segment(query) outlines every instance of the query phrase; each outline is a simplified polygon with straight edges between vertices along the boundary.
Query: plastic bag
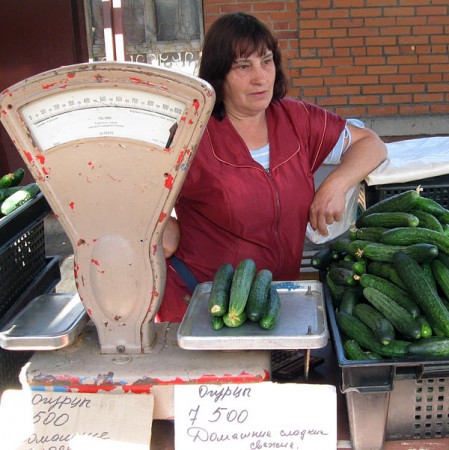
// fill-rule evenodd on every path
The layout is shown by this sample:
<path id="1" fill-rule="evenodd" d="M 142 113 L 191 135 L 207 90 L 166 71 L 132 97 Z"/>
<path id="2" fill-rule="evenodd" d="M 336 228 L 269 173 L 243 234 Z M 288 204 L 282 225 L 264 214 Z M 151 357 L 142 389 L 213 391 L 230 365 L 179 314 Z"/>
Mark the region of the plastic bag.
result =
<path id="1" fill-rule="evenodd" d="M 353 187 L 347 192 L 346 197 L 345 211 L 342 220 L 338 222 L 335 222 L 327 227 L 329 233 L 327 237 L 322 235 L 316 230 L 313 230 L 309 222 L 306 231 L 306 237 L 312 242 L 316 244 L 321 244 L 332 240 L 340 236 L 350 229 L 351 225 L 354 223 L 357 217 L 358 203 L 360 188 L 360 184 Z"/>

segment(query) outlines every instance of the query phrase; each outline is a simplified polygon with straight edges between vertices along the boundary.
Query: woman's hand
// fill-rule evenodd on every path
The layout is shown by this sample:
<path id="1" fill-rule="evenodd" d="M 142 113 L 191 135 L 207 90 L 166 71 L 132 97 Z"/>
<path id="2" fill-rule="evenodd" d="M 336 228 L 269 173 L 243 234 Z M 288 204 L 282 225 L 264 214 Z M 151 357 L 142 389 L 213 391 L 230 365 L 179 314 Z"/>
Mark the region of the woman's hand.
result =
<path id="1" fill-rule="evenodd" d="M 174 217 L 170 216 L 168 220 L 167 224 L 162 237 L 162 243 L 164 254 L 166 259 L 172 256 L 178 248 L 180 240 L 180 232 L 179 225 L 177 221 Z"/>

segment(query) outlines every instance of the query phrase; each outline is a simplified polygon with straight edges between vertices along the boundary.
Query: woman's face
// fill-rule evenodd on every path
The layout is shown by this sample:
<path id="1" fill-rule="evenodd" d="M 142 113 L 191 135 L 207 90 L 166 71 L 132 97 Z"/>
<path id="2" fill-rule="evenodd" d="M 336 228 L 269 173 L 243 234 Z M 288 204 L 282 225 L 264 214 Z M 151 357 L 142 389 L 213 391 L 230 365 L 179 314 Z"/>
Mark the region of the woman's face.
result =
<path id="1" fill-rule="evenodd" d="M 261 56 L 256 52 L 247 57 L 239 57 L 233 64 L 225 79 L 223 89 L 223 94 L 226 113 L 230 115 L 240 117 L 253 116 L 265 110 L 272 100 L 276 69 L 273 59 L 272 51 L 268 51 Z"/>

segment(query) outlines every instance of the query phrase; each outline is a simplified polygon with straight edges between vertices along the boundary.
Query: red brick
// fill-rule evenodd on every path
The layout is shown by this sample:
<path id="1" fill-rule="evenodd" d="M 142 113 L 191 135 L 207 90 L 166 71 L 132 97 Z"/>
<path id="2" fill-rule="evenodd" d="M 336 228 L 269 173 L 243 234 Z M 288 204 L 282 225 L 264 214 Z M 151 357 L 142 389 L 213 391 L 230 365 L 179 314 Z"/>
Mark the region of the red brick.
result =
<path id="1" fill-rule="evenodd" d="M 394 92 L 398 94 L 405 93 L 418 93 L 423 92 L 427 89 L 426 88 L 424 84 L 404 84 L 406 85 L 400 84 L 398 84 L 394 86 Z"/>
<path id="2" fill-rule="evenodd" d="M 362 86 L 362 94 L 389 94 L 393 93 L 393 87 L 390 85 L 382 85 L 378 84 L 380 85 L 368 85 Z"/>
<path id="3" fill-rule="evenodd" d="M 335 47 L 349 47 L 360 46 L 364 46 L 364 39 L 359 37 L 360 38 L 347 38 L 343 39 L 337 38 L 338 39 L 333 39 L 332 42 Z"/>
<path id="4" fill-rule="evenodd" d="M 370 106 L 366 109 L 368 109 L 368 114 L 371 116 L 390 116 L 397 115 L 400 108 L 396 105 L 381 105 L 379 106 Z"/>
<path id="5" fill-rule="evenodd" d="M 357 76 L 348 76 L 348 84 L 358 84 L 356 85 L 365 84 L 376 84 L 379 82 L 379 78 L 377 76 L 373 75 L 369 75 L 363 76 L 364 75 L 361 75 Z"/>
<path id="6" fill-rule="evenodd" d="M 331 87 L 329 90 L 331 95 L 359 95 L 361 94 L 361 90 L 359 86 L 334 86 L 336 87 Z"/>
<path id="7" fill-rule="evenodd" d="M 404 103 L 411 103 L 412 101 L 412 95 L 410 94 L 394 94 L 390 95 L 383 95 L 382 98 L 382 103 L 391 104 L 391 103 L 395 104 Z"/>
<path id="8" fill-rule="evenodd" d="M 379 104 L 380 97 L 379 96 L 371 95 L 363 95 L 359 96 L 351 96 L 349 99 L 349 104 L 361 105 L 378 104 Z"/>
<path id="9" fill-rule="evenodd" d="M 373 66 L 384 65 L 385 63 L 385 59 L 386 58 L 378 56 L 380 57 L 368 56 L 370 57 L 360 57 L 354 58 L 354 65 Z"/>
<path id="10" fill-rule="evenodd" d="M 336 107 L 335 112 L 343 117 L 363 117 L 367 115 L 366 108 L 358 106 L 345 106 L 341 107 Z"/>
<path id="11" fill-rule="evenodd" d="M 430 109 L 428 105 L 418 105 L 412 104 L 414 105 L 400 105 L 399 108 L 399 113 L 402 115 L 425 115 L 429 113 Z"/>
<path id="12" fill-rule="evenodd" d="M 405 16 L 414 16 L 415 14 L 415 8 L 413 7 L 407 7 L 403 6 L 401 7 L 387 7 L 383 8 L 383 15 L 387 17 L 390 16 L 396 17 Z"/>

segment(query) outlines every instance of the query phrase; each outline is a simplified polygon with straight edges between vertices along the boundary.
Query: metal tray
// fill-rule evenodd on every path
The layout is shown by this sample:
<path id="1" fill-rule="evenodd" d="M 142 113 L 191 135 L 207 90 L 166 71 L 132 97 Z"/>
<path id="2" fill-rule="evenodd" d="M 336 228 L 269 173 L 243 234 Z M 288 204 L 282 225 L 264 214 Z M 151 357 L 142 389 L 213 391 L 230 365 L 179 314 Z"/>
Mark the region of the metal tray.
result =
<path id="1" fill-rule="evenodd" d="M 88 320 L 88 316 L 77 293 L 51 293 L 37 296 L 13 318 L 0 329 L 0 346 L 7 350 L 53 350 L 65 347 L 73 343 L 85 326 Z"/>
<path id="2" fill-rule="evenodd" d="M 264 330 L 256 323 L 248 321 L 238 328 L 232 328 L 224 327 L 218 331 L 211 329 L 211 315 L 208 310 L 208 303 L 212 282 L 208 282 L 197 285 L 190 302 L 188 309 L 178 330 L 178 343 L 181 348 L 193 350 L 242 350 L 305 349 L 320 348 L 325 347 L 328 341 L 328 332 L 322 286 L 321 281 L 304 281 L 272 282 L 279 294 L 281 301 L 281 310 L 277 325 L 273 330 Z"/>

